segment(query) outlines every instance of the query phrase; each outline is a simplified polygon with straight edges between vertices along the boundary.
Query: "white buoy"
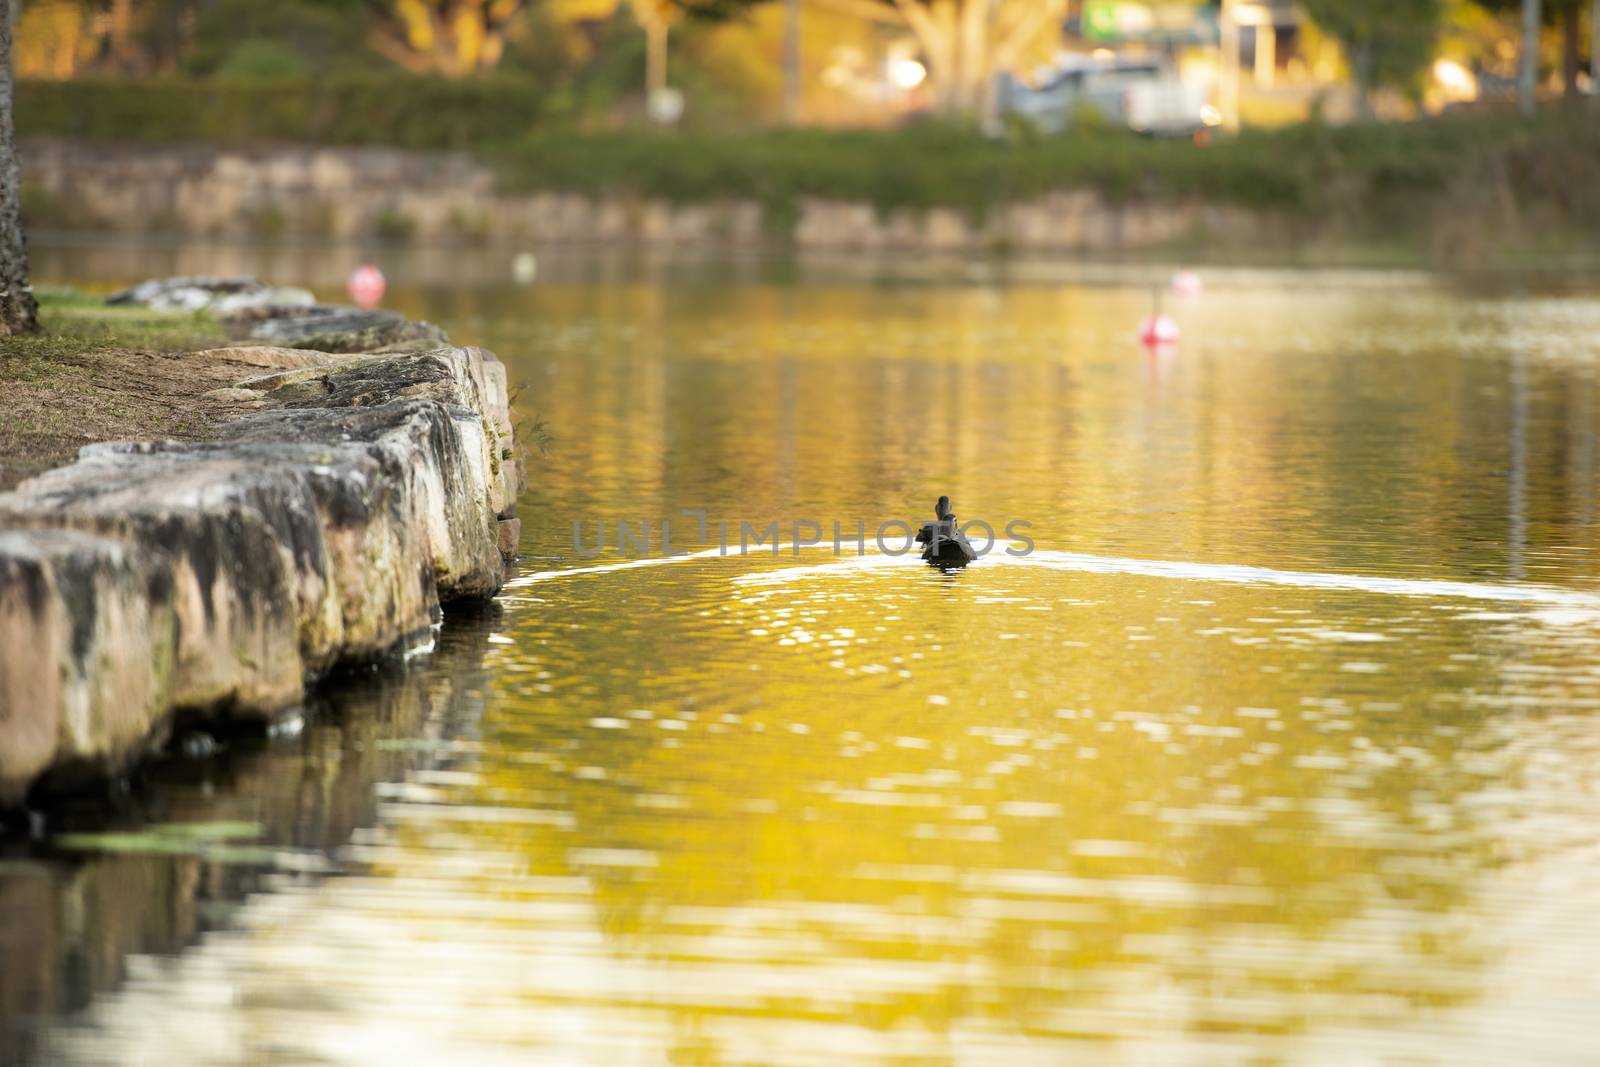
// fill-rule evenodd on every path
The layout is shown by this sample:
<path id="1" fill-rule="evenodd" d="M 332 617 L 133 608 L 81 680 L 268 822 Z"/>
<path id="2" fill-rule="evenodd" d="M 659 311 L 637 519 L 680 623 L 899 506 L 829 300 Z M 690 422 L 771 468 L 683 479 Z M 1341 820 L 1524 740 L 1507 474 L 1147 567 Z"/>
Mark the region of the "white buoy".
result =
<path id="1" fill-rule="evenodd" d="M 1171 289 L 1174 294 L 1180 297 L 1191 298 L 1198 297 L 1203 292 L 1203 284 L 1199 275 L 1191 270 L 1181 270 L 1173 275 L 1171 282 Z"/>

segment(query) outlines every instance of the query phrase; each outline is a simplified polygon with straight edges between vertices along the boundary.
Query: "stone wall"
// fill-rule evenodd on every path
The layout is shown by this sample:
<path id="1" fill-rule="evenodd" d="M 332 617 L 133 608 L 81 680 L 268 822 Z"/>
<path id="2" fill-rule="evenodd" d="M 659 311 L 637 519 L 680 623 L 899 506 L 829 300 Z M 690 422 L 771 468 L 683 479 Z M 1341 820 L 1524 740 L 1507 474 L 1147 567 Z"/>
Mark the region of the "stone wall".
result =
<path id="1" fill-rule="evenodd" d="M 301 704 L 309 686 L 338 663 L 373 658 L 427 639 L 445 600 L 489 597 L 499 590 L 517 529 L 513 514 L 519 479 L 504 366 L 488 352 L 418 338 L 374 352 L 343 352 L 360 333 L 345 333 L 302 348 L 251 348 L 256 371 L 228 392 L 255 409 L 225 424 L 217 441 L 194 444 L 155 442 L 90 445 L 75 464 L 46 473 L 0 496 L 0 807 L 16 803 L 36 784 L 61 785 L 118 773 L 163 741 L 175 715 L 264 718 Z M 193 357 L 223 359 L 231 349 Z"/>
<path id="2" fill-rule="evenodd" d="M 558 192 L 501 192 L 491 171 L 465 156 L 358 148 L 277 147 L 258 149 L 123 146 L 36 139 L 22 145 L 28 223 L 38 229 L 173 233 L 190 236 L 241 238 L 305 237 L 340 240 L 366 239 L 527 247 L 579 243 L 754 246 L 787 235 L 800 250 L 986 251 L 1004 248 L 1021 252 L 1139 250 L 1208 236 L 1234 244 L 1287 244 L 1292 236 L 1287 220 L 1268 213 L 1189 202 L 1142 201 L 1114 205 L 1092 191 L 1068 191 L 996 209 L 980 222 L 950 208 L 879 212 L 869 205 L 804 198 L 793 219 L 769 220 L 758 202 L 737 200 L 700 204 Z"/>

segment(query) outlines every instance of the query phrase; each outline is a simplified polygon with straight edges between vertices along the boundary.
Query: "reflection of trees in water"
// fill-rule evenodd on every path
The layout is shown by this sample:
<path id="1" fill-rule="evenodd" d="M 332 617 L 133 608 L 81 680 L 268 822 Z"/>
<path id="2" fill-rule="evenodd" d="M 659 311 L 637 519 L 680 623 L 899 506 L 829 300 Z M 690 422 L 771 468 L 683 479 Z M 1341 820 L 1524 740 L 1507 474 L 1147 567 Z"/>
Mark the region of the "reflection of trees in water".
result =
<path id="1" fill-rule="evenodd" d="M 699 564 L 561 585 L 520 633 L 538 661 L 505 679 L 490 738 L 547 759 L 492 765 L 486 781 L 498 797 L 562 797 L 579 832 L 475 827 L 548 873 L 569 873 L 571 845 L 650 852 L 657 868 L 590 868 L 602 927 L 620 957 L 685 963 L 743 921 L 768 943 L 765 963 L 795 975 L 792 998 L 669 1010 L 688 1034 L 720 1011 L 854 1020 L 874 1028 L 909 1019 L 937 1031 L 978 1016 L 1041 1033 L 1121 1033 L 1148 1028 L 1286 1033 L 1391 1020 L 1476 996 L 1489 952 L 1476 896 L 1503 859 L 1513 800 L 1485 803 L 1521 763 L 1495 741 L 1510 709 L 1562 696 L 1534 690 L 1518 666 L 1554 654 L 1560 675 L 1593 659 L 1578 646 L 1551 651 L 1528 618 L 1490 627 L 1445 603 L 1108 579 L 1018 579 L 1010 590 L 1052 613 L 926 596 L 936 583 L 788 588 L 763 602 L 736 603 L 722 573 Z M 1136 555 L 1420 576 L 1505 577 L 1511 420 L 1509 352 L 1539 321 L 1424 291 L 1228 291 L 1191 310 L 1193 339 L 1153 391 L 1133 358 L 1119 364 L 1112 340 L 1144 308 L 1120 291 L 608 286 L 503 293 L 477 301 L 516 377 L 531 377 L 561 443 L 537 489 L 553 521 L 530 532 L 553 554 L 566 551 L 566 515 L 640 518 L 694 505 L 734 518 L 886 516 L 948 490 L 970 515 L 997 505 L 1033 521 L 1043 544 L 1137 548 Z M 1524 416 L 1529 578 L 1557 582 L 1580 573 L 1551 548 L 1600 547 L 1593 518 L 1595 383 L 1580 363 L 1549 357 L 1527 367 Z M 836 674 L 821 646 L 774 647 L 782 631 L 800 624 L 814 632 L 845 625 L 872 642 L 847 651 L 852 665 L 910 653 L 901 634 L 943 645 L 907 679 Z M 926 964 L 926 975 L 864 993 L 839 961 Z M 696 716 L 677 731 L 640 719 L 623 731 L 586 725 L 633 708 Z M 1052 804 L 1052 815 L 1001 815 L 1000 805 Z M 947 464 L 905 443 L 938 439 Z M 1315 631 L 1389 637 L 1369 644 Z"/>
<path id="2" fill-rule="evenodd" d="M 1559 761 L 1529 713 L 1595 698 L 1595 650 L 1522 612 L 1498 621 L 1446 601 L 982 568 L 945 582 L 918 566 L 756 591 L 727 580 L 773 562 L 697 563 L 539 585 L 492 680 L 475 783 L 436 789 L 436 800 L 558 814 L 548 822 L 452 818 L 450 849 L 524 857 L 528 874 L 583 875 L 607 950 L 638 982 L 614 993 L 669 1017 L 686 1062 L 718 1062 L 720 1022 L 738 1018 L 843 1021 L 884 1033 L 897 1022 L 947 1037 L 976 1020 L 1031 1035 L 1317 1034 L 1391 1025 L 1480 994 L 1504 904 L 1481 897 L 1543 810 L 1522 769 L 1534 757 Z M 886 517 L 950 491 L 964 515 L 1032 518 L 1042 545 L 1138 549 L 1128 555 L 1430 577 L 1504 576 L 1510 385 L 1505 352 L 1530 326 L 1489 316 L 1455 325 L 1451 301 L 1416 294 L 1226 293 L 1194 311 L 1193 339 L 1152 389 L 1135 353 L 1120 363 L 1114 340 L 1145 308 L 1117 290 L 555 287 L 437 298 L 434 319 L 479 313 L 558 440 L 531 494 L 530 539 L 551 555 L 569 551 L 570 519 L 659 518 L 691 505 L 734 519 Z M 1580 368 L 1550 357 L 1526 368 L 1527 577 L 1557 583 L 1583 573 L 1564 551 L 1598 547 L 1593 518 L 1595 385 Z M 290 781 L 237 787 L 305 790 L 306 799 L 278 806 L 274 834 L 371 821 L 360 788 L 336 814 L 340 761 L 295 761 Z M 537 909 L 464 919 L 447 907 L 424 931 L 437 942 L 501 922 L 513 966 L 544 947 Z M 547 890 L 492 865 L 451 884 L 472 891 L 451 907 L 532 902 Z M 385 826 L 425 876 L 438 813 Z M 728 995 L 709 1004 L 670 988 L 676 969 L 719 968 Z M 930 431 L 947 444 L 951 470 L 937 469 L 906 442 Z M 395 760 L 350 781 L 396 778 L 415 764 Z M 603 850 L 653 858 L 656 866 L 595 862 Z M 541 1004 L 564 995 L 553 981 L 521 993 Z M 756 968 L 781 991 L 746 988 Z M 430 674 L 446 686 L 477 666 Z"/>
<path id="3" fill-rule="evenodd" d="M 986 571 L 950 583 L 869 576 L 757 595 L 728 585 L 727 574 L 771 562 L 677 566 L 548 586 L 517 631 L 528 662 L 498 678 L 490 745 L 542 759 L 485 760 L 484 787 L 497 802 L 561 805 L 577 830 L 475 825 L 484 842 L 523 852 L 535 872 L 587 875 L 607 944 L 669 986 L 673 967 L 727 966 L 727 1002 L 663 1006 L 683 1033 L 707 1042 L 706 1019 L 742 1013 L 950 1031 L 975 1018 L 1037 1034 L 1134 1034 L 1147 1029 L 1300 1033 L 1326 1026 L 1373 1025 L 1476 996 L 1487 951 L 1475 896 L 1501 860 L 1504 808 L 1481 799 L 1516 776 L 1487 730 L 1530 691 L 1515 667 L 1535 654 L 1448 603 Z M 967 517 L 998 507 L 1034 521 L 1042 543 L 1138 547 L 1137 555 L 1416 575 L 1503 575 L 1508 364 L 1491 323 L 1452 333 L 1455 305 L 1404 294 L 1228 293 L 1153 397 L 1136 362 L 1119 363 L 1113 341 L 1145 309 L 1115 290 L 673 288 L 619 285 L 546 289 L 526 297 L 529 314 L 489 313 L 516 377 L 529 377 L 561 443 L 538 485 L 549 552 L 566 552 L 567 515 L 640 518 L 694 505 L 731 519 L 883 517 L 950 491 Z M 1529 556 L 1551 545 L 1599 547 L 1589 506 L 1594 385 L 1579 367 L 1549 361 L 1529 371 L 1527 458 Z M 785 975 L 783 994 L 741 995 L 742 961 L 717 957 L 730 934 L 756 939 L 754 966 Z M 575 864 L 572 847 L 647 852 L 655 868 Z M 866 641 L 836 652 L 821 637 L 843 626 Z M 588 723 L 650 708 L 621 731 Z M 906 442 L 941 441 L 941 463 Z M 779 646 L 798 627 L 817 640 Z"/>
<path id="4" fill-rule="evenodd" d="M 426 747 L 385 745 L 385 741 L 452 738 L 476 732 L 484 690 L 483 656 L 496 607 L 452 610 L 431 654 L 416 670 L 389 665 L 336 678 L 310 698 L 303 731 L 294 738 L 233 737 L 214 760 L 169 762 L 152 767 L 111 809 L 99 804 L 53 812 L 53 831 L 101 826 L 136 831 L 143 825 L 170 822 L 240 821 L 262 825 L 261 842 L 276 848 L 328 853 L 347 843 L 353 831 L 377 821 L 373 783 L 397 779 L 440 758 Z M 121 983 L 129 954 L 170 954 L 192 945 L 205 931 L 227 923 L 229 914 L 247 895 L 269 889 L 275 876 L 260 867 L 219 863 L 192 856 L 114 855 L 57 855 L 16 846 L 17 857 L 0 864 L 0 1062 L 27 1063 L 39 1050 L 41 1028 Z"/>
<path id="5" fill-rule="evenodd" d="M 979 1017 L 1037 1035 L 1129 1036 L 1146 1028 L 1285 1034 L 1391 1019 L 1472 999 L 1487 950 L 1471 906 L 1499 859 L 1502 808 L 1482 806 L 1480 794 L 1514 780 L 1517 767 L 1497 758 L 1485 731 L 1522 690 L 1512 666 L 1528 653 L 1439 602 L 1107 579 L 988 578 L 985 596 L 951 608 L 949 587 L 879 572 L 727 599 L 727 579 L 690 564 L 629 582 L 625 603 L 590 580 L 564 588 L 562 616 L 529 619 L 518 632 L 538 662 L 498 680 L 506 695 L 485 730 L 492 747 L 549 754 L 546 761 L 486 761 L 483 785 L 496 798 L 559 797 L 576 818 L 576 832 L 483 827 L 498 848 L 521 848 L 535 873 L 588 875 L 602 927 L 618 955 L 663 966 L 705 964 L 731 932 L 766 940 L 761 963 L 794 974 L 792 997 L 670 1009 L 685 1026 L 719 1011 L 844 1021 L 879 1029 L 910 1021 L 938 1033 Z M 938 645 L 940 661 L 913 663 L 913 678 L 852 679 L 836 698 L 825 683 L 835 654 L 858 666 Z M 572 846 L 649 852 L 656 867 L 589 867 L 569 862 Z M 864 647 L 776 646 L 788 626 L 871 635 Z M 924 977 L 852 987 L 853 963 L 925 967 Z M 625 729 L 590 727 L 629 708 L 652 710 Z M 1490 694 L 1489 710 L 1466 710 L 1470 694 Z M 1326 633 L 1390 637 L 1352 644 Z M 1158 640 L 1126 642 L 1142 626 Z"/>
<path id="6" fill-rule="evenodd" d="M 560 441 L 540 489 L 573 517 L 656 517 L 692 505 L 737 519 L 886 517 L 949 491 L 966 517 L 1004 509 L 1043 528 L 1044 544 L 1137 545 L 1142 553 L 1373 572 L 1507 574 L 1507 475 L 1512 445 L 1511 354 L 1526 348 L 1527 518 L 1534 552 L 1544 545 L 1600 547 L 1594 515 L 1596 384 L 1572 339 L 1597 324 L 1559 306 L 1461 298 L 1403 279 L 1393 288 L 1253 285 L 1222 290 L 1183 310 L 1193 338 L 1153 392 L 1135 352 L 1120 346 L 1148 302 L 1147 291 L 1082 286 L 1027 288 L 570 285 L 433 294 L 413 311 L 445 320 L 485 318 L 489 342 L 509 360 L 513 378 L 538 383 L 534 401 Z M 798 427 L 798 456 L 786 461 L 774 427 Z M 551 549 L 570 542 L 570 522 L 551 522 Z M 922 441 L 937 441 L 941 463 L 930 463 Z"/>

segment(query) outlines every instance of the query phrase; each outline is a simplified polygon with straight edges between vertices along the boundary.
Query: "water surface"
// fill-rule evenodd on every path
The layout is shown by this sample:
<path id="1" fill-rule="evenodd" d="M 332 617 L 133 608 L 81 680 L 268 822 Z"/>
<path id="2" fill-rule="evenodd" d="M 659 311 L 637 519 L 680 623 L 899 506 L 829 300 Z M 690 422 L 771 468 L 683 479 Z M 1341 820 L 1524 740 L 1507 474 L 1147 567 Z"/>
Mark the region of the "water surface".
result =
<path id="1" fill-rule="evenodd" d="M 0 948 L 30 968 L 1 967 L 7 1030 L 29 1058 L 51 1063 L 854 1064 L 1594 1064 L 1600 1003 L 1600 594 L 1596 492 L 1600 286 L 1473 285 L 1416 274 L 1217 270 L 1203 299 L 1175 306 L 1186 336 L 1178 350 L 1148 354 L 1129 341 L 1158 268 L 1021 273 L 556 270 L 531 288 L 497 283 L 490 268 L 459 284 L 397 282 L 396 305 L 494 349 L 510 364 L 519 419 L 552 435 L 523 499 L 525 561 L 494 614 L 451 624 L 432 659 L 325 698 L 304 729 L 212 763 L 172 764 L 117 825 L 228 820 L 257 824 L 246 851 L 175 856 L 26 849 L 0 867 Z M 948 573 L 848 546 L 629 562 L 633 553 L 577 554 L 571 527 L 672 519 L 674 546 L 704 551 L 690 508 L 730 524 L 831 525 L 922 519 L 941 492 L 968 518 L 1029 522 L 1035 551 Z"/>

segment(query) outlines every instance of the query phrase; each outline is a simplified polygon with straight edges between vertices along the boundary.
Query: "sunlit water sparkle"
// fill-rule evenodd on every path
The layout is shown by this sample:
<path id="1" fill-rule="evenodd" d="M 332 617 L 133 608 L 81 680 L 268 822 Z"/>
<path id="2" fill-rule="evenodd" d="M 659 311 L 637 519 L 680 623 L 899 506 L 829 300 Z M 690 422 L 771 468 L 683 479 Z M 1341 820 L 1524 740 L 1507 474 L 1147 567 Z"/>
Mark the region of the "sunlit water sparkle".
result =
<path id="1" fill-rule="evenodd" d="M 498 350 L 555 439 L 523 499 L 527 561 L 495 612 L 450 624 L 410 671 L 327 697 L 299 733 L 167 773 L 139 804 L 150 821 L 249 820 L 280 862 L 118 854 L 75 862 L 30 855 L 0 865 L 0 1006 L 32 1058 L 54 1063 L 851 1064 L 1593 1064 L 1600 960 L 1600 676 L 1594 295 L 1461 294 L 1441 280 L 1254 272 L 1208 276 L 1206 298 L 1184 310 L 1185 348 L 1152 360 L 1127 340 L 1149 290 L 1122 274 L 1020 286 L 569 280 L 533 288 L 396 285 L 405 309 Z M 678 515 L 828 520 L 919 512 L 943 491 L 967 514 L 1031 520 L 1038 548 L 945 574 L 906 556 L 833 557 L 831 546 L 658 559 L 575 553 L 571 523 Z M 314 853 L 343 873 L 304 873 Z"/>

